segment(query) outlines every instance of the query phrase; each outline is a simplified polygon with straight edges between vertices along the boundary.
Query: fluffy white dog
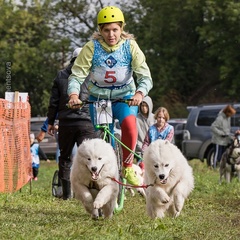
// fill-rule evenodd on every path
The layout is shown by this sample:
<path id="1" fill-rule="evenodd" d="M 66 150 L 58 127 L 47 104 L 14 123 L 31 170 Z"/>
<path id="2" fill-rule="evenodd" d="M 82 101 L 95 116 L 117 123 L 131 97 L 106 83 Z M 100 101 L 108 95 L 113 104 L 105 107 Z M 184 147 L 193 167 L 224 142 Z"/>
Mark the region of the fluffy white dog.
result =
<path id="1" fill-rule="evenodd" d="M 145 170 L 144 177 L 146 185 L 151 185 L 146 190 L 146 202 L 147 214 L 153 219 L 158 218 L 162 218 L 165 216 L 165 212 L 169 213 L 171 216 L 175 217 L 179 216 L 181 212 L 184 205 L 185 200 L 190 194 L 194 187 L 194 179 L 192 169 L 189 165 L 186 159 L 178 148 L 174 145 L 168 141 L 159 139 L 151 143 L 144 153 L 143 158 L 145 165 Z"/>
<path id="2" fill-rule="evenodd" d="M 99 217 L 99 213 L 101 210 L 105 218 L 110 218 L 113 214 L 114 208 L 116 204 L 119 188 L 118 184 L 111 179 L 114 178 L 118 179 L 119 175 L 119 171 L 118 171 L 116 155 L 111 145 L 103 140 L 98 138 L 84 141 L 79 147 L 77 153 L 74 158 L 70 177 L 72 189 L 76 199 L 80 200 L 85 208 L 87 212 L 91 214 L 93 219 L 97 219 Z"/>

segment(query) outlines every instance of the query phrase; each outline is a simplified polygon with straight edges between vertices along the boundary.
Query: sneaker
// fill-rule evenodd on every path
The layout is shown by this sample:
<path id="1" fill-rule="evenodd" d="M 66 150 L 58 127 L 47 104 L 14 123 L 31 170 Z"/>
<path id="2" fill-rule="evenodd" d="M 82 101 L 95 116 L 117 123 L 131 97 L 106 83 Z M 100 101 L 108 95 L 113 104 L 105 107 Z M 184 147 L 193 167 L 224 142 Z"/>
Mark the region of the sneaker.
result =
<path id="1" fill-rule="evenodd" d="M 124 175 L 128 183 L 136 186 L 140 184 L 139 180 L 135 173 L 134 169 L 131 167 L 126 167 L 124 171 Z"/>

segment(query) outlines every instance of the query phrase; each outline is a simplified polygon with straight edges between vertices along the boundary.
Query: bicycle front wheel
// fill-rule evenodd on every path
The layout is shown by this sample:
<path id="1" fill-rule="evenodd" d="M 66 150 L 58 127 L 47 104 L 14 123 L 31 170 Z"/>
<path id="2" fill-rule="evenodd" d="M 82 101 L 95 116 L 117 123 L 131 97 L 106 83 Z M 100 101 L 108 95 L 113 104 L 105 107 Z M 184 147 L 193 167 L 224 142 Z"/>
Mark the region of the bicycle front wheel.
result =
<path id="1" fill-rule="evenodd" d="M 118 179 L 120 183 L 126 184 L 126 180 L 122 177 L 122 165 L 123 159 L 122 146 L 120 142 L 121 139 L 120 134 L 116 133 L 114 134 L 115 138 L 115 145 L 114 149 L 117 157 L 117 162 L 119 173 L 119 179 Z M 125 194 L 125 186 L 119 184 L 119 192 L 117 202 L 117 206 L 116 206 L 114 211 L 115 213 L 119 212 L 123 209 Z"/>
<path id="2" fill-rule="evenodd" d="M 116 133 L 114 135 L 116 139 L 115 141 L 115 145 L 114 149 L 117 157 L 117 161 L 119 172 L 120 174 L 122 170 L 123 155 L 122 148 L 122 147 L 120 143 L 121 142 L 116 141 L 118 140 L 120 141 L 121 139 L 120 134 Z"/>
<path id="3" fill-rule="evenodd" d="M 54 197 L 61 198 L 62 196 L 62 187 L 61 182 L 58 175 L 59 171 L 57 169 L 54 173 L 52 181 L 52 194 Z"/>

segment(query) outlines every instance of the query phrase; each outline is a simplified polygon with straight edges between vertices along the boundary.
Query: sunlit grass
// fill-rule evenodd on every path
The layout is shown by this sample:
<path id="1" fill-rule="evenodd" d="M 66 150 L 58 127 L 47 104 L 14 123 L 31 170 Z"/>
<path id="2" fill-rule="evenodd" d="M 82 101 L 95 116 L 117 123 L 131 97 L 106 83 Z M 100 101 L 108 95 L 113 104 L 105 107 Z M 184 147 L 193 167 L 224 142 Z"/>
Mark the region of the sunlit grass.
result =
<path id="1" fill-rule="evenodd" d="M 51 196 L 51 183 L 53 174 L 57 167 L 56 163 L 53 160 L 51 163 L 41 162 L 39 177 L 38 181 L 32 183 L 31 195 L 30 192 L 30 184 L 25 185 L 22 190 L 12 194 L 0 194 L 0 239 L 42 239 L 63 239 L 67 240 L 76 239 L 102 239 L 106 240 L 111 239 L 136 239 L 149 240 L 156 239 L 173 240 L 177 239 L 190 240 L 201 239 L 205 240 L 209 239 L 240 239 L 240 214 L 239 210 L 240 200 L 240 185 L 235 178 L 231 184 L 224 183 L 220 186 L 218 182 L 218 171 L 214 171 L 198 160 L 193 160 L 188 163 L 193 167 L 195 179 L 195 188 L 189 198 L 186 202 L 182 213 L 179 218 L 175 219 L 167 217 L 161 220 L 152 220 L 147 217 L 145 210 L 145 202 L 143 198 L 137 194 L 132 198 L 128 192 L 123 211 L 114 215 L 112 219 L 108 220 L 101 219 L 97 221 L 93 221 L 85 211 L 79 202 L 74 199 L 67 201 L 62 201 Z"/>

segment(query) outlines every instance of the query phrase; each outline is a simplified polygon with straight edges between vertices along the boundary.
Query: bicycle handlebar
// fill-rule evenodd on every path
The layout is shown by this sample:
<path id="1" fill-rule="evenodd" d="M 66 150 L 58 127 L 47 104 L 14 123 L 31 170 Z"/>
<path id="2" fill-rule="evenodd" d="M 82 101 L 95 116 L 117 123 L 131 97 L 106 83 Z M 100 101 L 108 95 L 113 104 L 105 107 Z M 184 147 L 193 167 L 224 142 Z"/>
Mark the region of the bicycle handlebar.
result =
<path id="1" fill-rule="evenodd" d="M 79 104 L 75 104 L 71 106 L 74 107 L 79 106 L 79 109 L 83 107 L 86 104 L 93 104 L 97 102 L 100 102 L 102 100 L 111 101 L 113 103 L 120 102 L 128 104 L 130 102 L 134 100 L 132 99 L 125 99 L 120 98 L 116 99 L 109 99 L 93 100 L 85 100 L 81 102 L 83 103 Z M 71 108 L 67 102 L 66 106 L 69 108 Z"/>

